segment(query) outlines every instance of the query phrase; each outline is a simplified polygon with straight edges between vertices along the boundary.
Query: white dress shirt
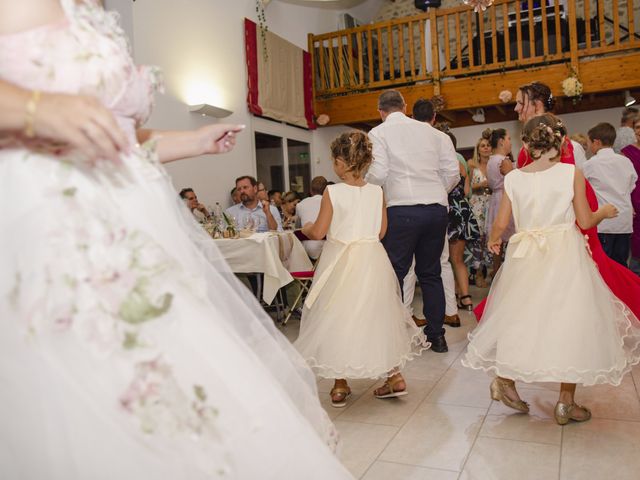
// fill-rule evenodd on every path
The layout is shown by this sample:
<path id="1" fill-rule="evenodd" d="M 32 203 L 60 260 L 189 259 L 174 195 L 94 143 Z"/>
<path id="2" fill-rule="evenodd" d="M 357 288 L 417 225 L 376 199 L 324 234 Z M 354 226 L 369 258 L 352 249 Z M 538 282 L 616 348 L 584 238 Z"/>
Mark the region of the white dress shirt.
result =
<path id="1" fill-rule="evenodd" d="M 585 151 L 581 144 L 571 139 L 571 143 L 573 147 L 574 154 L 574 158 L 576 167 L 582 170 L 584 165 L 587 160 Z"/>
<path id="2" fill-rule="evenodd" d="M 598 233 L 626 234 L 632 232 L 633 211 L 631 201 L 631 193 L 635 187 L 638 176 L 632 163 L 627 157 L 615 153 L 612 148 L 602 148 L 584 164 L 583 171 L 585 176 L 595 191 L 599 205 L 612 204 L 618 209 L 619 213 L 617 217 L 603 220 L 598 227 Z"/>
<path id="3" fill-rule="evenodd" d="M 316 221 L 319 213 L 322 199 L 322 195 L 315 195 L 304 199 L 297 204 L 296 211 L 301 226 L 303 226 L 307 223 Z M 313 259 L 317 259 L 320 255 L 324 244 L 324 240 L 307 240 L 302 242 L 306 252 Z"/>
<path id="4" fill-rule="evenodd" d="M 234 217 L 236 221 L 237 227 L 241 229 L 246 224 L 248 217 L 252 217 L 257 224 L 256 229 L 257 232 L 265 232 L 269 231 L 268 222 L 260 201 L 259 201 L 254 209 L 250 209 L 241 203 L 232 206 L 226 209 L 225 213 Z M 283 231 L 282 220 L 280 214 L 275 206 L 270 205 L 270 211 L 276 221 L 278 231 Z"/>
<path id="5" fill-rule="evenodd" d="M 367 182 L 383 186 L 388 206 L 441 204 L 448 207 L 447 193 L 459 182 L 460 170 L 455 150 L 449 136 L 426 123 L 409 118 L 401 112 L 393 112 L 387 116 L 384 122 L 370 131 L 369 136 L 373 145 L 373 161 L 365 178 Z"/>

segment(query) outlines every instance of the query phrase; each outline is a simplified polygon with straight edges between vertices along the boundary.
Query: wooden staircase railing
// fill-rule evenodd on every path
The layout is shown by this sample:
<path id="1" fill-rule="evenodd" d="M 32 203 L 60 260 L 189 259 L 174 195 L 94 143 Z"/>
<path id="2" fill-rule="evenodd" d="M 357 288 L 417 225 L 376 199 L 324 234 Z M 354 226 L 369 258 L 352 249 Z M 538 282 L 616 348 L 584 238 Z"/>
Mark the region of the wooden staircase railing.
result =
<path id="1" fill-rule="evenodd" d="M 430 9 L 427 13 L 320 35 L 309 35 L 309 46 L 314 72 L 314 94 L 317 99 L 353 92 L 381 89 L 421 82 L 433 82 L 436 86 L 448 78 L 511 70 L 523 67 L 541 66 L 553 63 L 569 62 L 577 69 L 580 58 L 640 49 L 640 34 L 637 30 L 633 15 L 640 16 L 640 6 L 636 0 L 584 0 L 578 9 L 575 0 L 552 0 L 546 8 L 526 8 L 527 3 L 520 0 L 497 0 L 484 12 L 476 13 L 466 5 L 445 9 Z"/>

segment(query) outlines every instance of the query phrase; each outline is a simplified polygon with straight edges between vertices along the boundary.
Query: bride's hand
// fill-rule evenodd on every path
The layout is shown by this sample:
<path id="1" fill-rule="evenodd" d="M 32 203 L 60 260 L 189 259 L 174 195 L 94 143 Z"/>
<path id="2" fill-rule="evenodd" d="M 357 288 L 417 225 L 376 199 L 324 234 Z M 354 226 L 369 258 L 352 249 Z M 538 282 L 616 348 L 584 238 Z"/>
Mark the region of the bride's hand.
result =
<path id="1" fill-rule="evenodd" d="M 84 95 L 75 95 L 42 93 L 34 117 L 34 131 L 36 136 L 71 146 L 79 150 L 91 160 L 108 159 L 116 163 L 120 163 L 119 154 L 128 148 L 128 141 L 112 114 L 97 98 Z"/>
<path id="2" fill-rule="evenodd" d="M 215 124 L 202 127 L 197 130 L 197 134 L 201 142 L 203 154 L 216 154 L 229 152 L 234 148 L 236 140 L 236 134 L 242 131 L 246 127 L 243 125 L 221 124 Z"/>

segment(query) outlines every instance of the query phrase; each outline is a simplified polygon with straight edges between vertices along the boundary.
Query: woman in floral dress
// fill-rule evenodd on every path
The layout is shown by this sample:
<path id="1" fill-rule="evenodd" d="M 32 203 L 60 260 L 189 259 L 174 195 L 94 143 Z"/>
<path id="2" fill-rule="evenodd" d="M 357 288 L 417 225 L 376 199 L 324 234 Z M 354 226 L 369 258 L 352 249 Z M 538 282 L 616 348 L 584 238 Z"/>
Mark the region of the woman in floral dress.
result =
<path id="1" fill-rule="evenodd" d="M 477 239 L 467 243 L 465 262 L 470 268 L 475 278 L 475 285 L 482 288 L 487 286 L 484 271 L 491 267 L 493 261 L 491 252 L 487 248 L 487 237 L 488 233 L 485 228 L 486 218 L 491 192 L 488 186 L 487 177 L 487 166 L 492 150 L 489 140 L 490 130 L 483 132 L 483 136 L 476 144 L 473 157 L 468 163 L 470 170 L 472 195 L 469 202 L 478 225 L 479 234 Z"/>

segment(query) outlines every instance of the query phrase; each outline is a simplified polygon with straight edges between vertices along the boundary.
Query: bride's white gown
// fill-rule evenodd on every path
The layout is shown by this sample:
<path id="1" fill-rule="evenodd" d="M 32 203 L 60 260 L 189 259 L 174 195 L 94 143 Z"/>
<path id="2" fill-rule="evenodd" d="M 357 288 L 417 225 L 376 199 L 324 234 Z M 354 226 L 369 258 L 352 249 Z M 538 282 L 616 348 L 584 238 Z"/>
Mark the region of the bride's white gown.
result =
<path id="1" fill-rule="evenodd" d="M 25 143 L 16 137 L 0 137 L 0 479 L 194 479 L 217 478 L 250 479 L 352 479 L 332 453 L 337 443 L 336 431 L 318 402 L 314 378 L 300 357 L 242 285 L 235 278 L 213 244 L 182 206 L 164 169 L 157 162 L 152 145 L 136 146 L 121 156 L 122 167 L 100 162 L 91 166 L 75 152 L 36 142 Z M 64 0 L 66 21 L 0 37 L 0 77 L 29 89 L 95 95 L 111 109 L 134 144 L 134 127 L 147 116 L 153 91 L 153 70 L 134 66 L 115 19 L 93 4 Z"/>

